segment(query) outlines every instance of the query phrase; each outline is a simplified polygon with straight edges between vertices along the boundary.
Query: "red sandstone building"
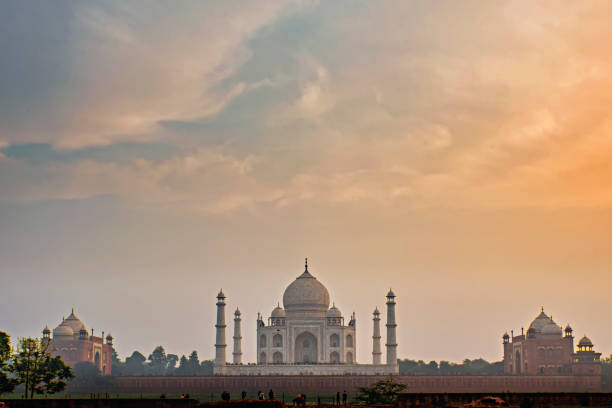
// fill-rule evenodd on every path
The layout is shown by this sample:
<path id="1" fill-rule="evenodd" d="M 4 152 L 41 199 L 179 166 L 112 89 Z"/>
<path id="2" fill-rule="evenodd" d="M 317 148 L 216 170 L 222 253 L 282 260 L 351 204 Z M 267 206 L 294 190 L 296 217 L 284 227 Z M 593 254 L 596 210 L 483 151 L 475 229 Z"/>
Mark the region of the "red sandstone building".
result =
<path id="1" fill-rule="evenodd" d="M 104 331 L 100 337 L 94 335 L 94 329 L 91 330 L 91 335 L 88 334 L 85 324 L 74 314 L 74 309 L 71 314 L 58 325 L 53 331 L 53 336 L 51 339 L 51 331 L 47 326 L 43 331 L 43 339 L 49 340 L 53 356 L 60 356 L 67 365 L 73 366 L 77 363 L 82 362 L 89 362 L 93 364 L 97 367 L 101 374 L 106 375 L 111 375 L 112 360 L 113 338 L 111 334 L 106 335 L 106 343 L 104 343 Z"/>
<path id="2" fill-rule="evenodd" d="M 530 325 L 526 333 L 516 336 L 505 333 L 503 337 L 504 359 L 504 374 L 515 375 L 589 375 L 599 376 L 603 373 L 600 361 L 601 353 L 594 352 L 591 340 L 585 336 L 578 342 L 578 351 L 574 353 L 574 340 L 572 328 L 568 325 L 563 329 L 553 321 L 552 317 L 547 316 L 542 308 L 541 312 Z"/>

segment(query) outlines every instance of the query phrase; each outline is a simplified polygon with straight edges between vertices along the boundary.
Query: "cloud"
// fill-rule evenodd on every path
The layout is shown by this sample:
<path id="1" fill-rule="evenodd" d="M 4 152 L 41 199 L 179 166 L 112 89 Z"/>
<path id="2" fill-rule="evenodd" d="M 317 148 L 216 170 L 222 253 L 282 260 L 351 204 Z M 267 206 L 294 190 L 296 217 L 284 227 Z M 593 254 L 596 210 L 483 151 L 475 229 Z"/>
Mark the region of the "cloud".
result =
<path id="1" fill-rule="evenodd" d="M 103 5 L 90 2 L 70 2 L 69 11 L 54 25 L 45 20 L 40 29 L 59 38 L 48 50 L 37 50 L 39 44 L 34 40 L 24 45 L 36 53 L 51 53 L 60 48 L 65 57 L 55 62 L 63 77 L 62 82 L 48 78 L 46 94 L 36 91 L 30 96 L 45 105 L 36 109 L 37 115 L 28 117 L 23 110 L 5 126 L 0 127 L 0 135 L 12 143 L 44 142 L 68 148 L 105 144 L 128 140 L 145 141 L 158 138 L 157 123 L 162 120 L 186 120 L 214 116 L 233 99 L 250 88 L 251 84 L 239 83 L 227 88 L 220 86 L 222 81 L 233 73 L 249 55 L 244 43 L 254 32 L 286 13 L 294 12 L 300 4 L 271 1 L 248 5 L 232 2 L 203 5 L 198 2 L 187 2 L 180 8 L 168 8 L 161 2 L 147 3 L 146 8 L 140 3 L 111 2 Z M 45 60 L 36 62 L 40 76 L 46 77 L 51 67 Z M 24 50 L 17 50 L 7 63 L 11 64 L 23 58 Z M 0 88 L 11 88 L 12 78 L 5 77 Z M 7 22 L 9 34 L 17 35 L 18 28 Z M 26 12 L 26 5 L 18 12 Z M 67 25 L 71 30 L 61 31 Z"/>
<path id="2" fill-rule="evenodd" d="M 2 150 L 12 159 L 3 165 L 16 181 L 3 197 L 25 197 L 81 197 L 91 194 L 119 194 L 141 203 L 180 202 L 181 207 L 221 212 L 264 205 L 287 207 L 308 199 L 333 205 L 370 205 L 396 209 L 408 206 L 524 206 L 585 205 L 610 206 L 610 197 L 589 180 L 608 181 L 606 152 L 612 148 L 608 135 L 612 61 L 604 51 L 610 43 L 606 21 L 599 17 L 611 7 L 602 1 L 562 8 L 533 6 L 525 2 L 494 4 L 414 1 L 400 4 L 385 2 L 374 8 L 366 2 L 294 3 L 288 6 L 272 1 L 249 7 L 231 2 L 205 6 L 196 3 L 170 10 L 160 3 L 143 10 L 137 3 L 75 6 L 71 23 L 80 35 L 70 45 L 73 80 L 57 94 L 59 102 L 16 132 L 1 132 L 10 145 Z M 70 149 L 75 153 L 58 153 L 67 163 L 45 163 L 25 170 L 16 154 L 15 138 L 27 137 L 53 145 L 52 154 Z M 170 145 L 166 154 L 118 152 L 130 149 L 123 140 L 137 141 L 133 146 Z M 49 178 L 59 178 L 33 195 L 35 188 L 27 183 Z M 86 145 L 113 145 L 114 153 L 87 150 Z M 22 132 L 28 125 L 51 129 Z"/>

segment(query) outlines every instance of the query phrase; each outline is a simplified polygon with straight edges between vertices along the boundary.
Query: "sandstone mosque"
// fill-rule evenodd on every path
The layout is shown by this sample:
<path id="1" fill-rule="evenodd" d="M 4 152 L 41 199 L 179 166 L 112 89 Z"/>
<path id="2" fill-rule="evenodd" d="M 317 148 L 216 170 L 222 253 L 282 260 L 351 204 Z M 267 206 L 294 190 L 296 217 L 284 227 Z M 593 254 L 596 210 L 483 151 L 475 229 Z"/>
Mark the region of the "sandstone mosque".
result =
<path id="1" fill-rule="evenodd" d="M 242 364 L 241 335 L 241 313 L 237 308 L 234 315 L 233 358 L 232 363 L 226 362 L 226 350 L 225 295 L 221 290 L 217 297 L 217 315 L 214 374 L 231 376 L 270 375 L 385 375 L 398 374 L 395 310 L 395 295 L 391 289 L 387 294 L 387 321 L 386 362 L 382 363 L 380 324 L 380 312 L 376 308 L 373 313 L 373 347 L 371 364 L 357 364 L 356 359 L 356 320 L 354 312 L 346 325 L 341 312 L 333 303 L 330 308 L 330 295 L 325 286 L 310 273 L 306 259 L 304 272 L 287 287 L 283 295 L 283 308 L 279 305 L 273 310 L 266 323 L 259 312 L 257 319 L 257 364 Z"/>
<path id="2" fill-rule="evenodd" d="M 102 375 L 110 375 L 112 367 L 113 336 L 110 333 L 104 338 L 104 332 L 99 336 L 94 335 L 94 328 L 91 329 L 91 335 L 87 330 L 85 324 L 77 317 L 73 308 L 70 314 L 67 318 L 62 318 L 61 323 L 52 331 L 53 335 L 51 338 L 51 330 L 46 326 L 43 330 L 43 340 L 50 342 L 50 348 L 53 356 L 60 356 L 63 361 L 68 365 L 73 366 L 77 363 L 82 362 L 88 362 L 94 365 Z"/>
<path id="3" fill-rule="evenodd" d="M 580 339 L 577 345 L 578 350 L 574 353 L 574 341 L 573 330 L 568 323 L 564 329 L 553 320 L 552 316 L 548 316 L 542 307 L 540 314 L 532 321 L 526 333 L 522 329 L 521 334 L 515 336 L 513 331 L 510 336 L 507 332 L 502 336 L 504 356 L 504 374 L 509 375 L 544 375 L 553 376 L 566 375 L 581 376 L 590 375 L 601 376 L 602 368 L 600 358 L 602 354 L 595 351 L 593 343 L 586 335 Z"/>

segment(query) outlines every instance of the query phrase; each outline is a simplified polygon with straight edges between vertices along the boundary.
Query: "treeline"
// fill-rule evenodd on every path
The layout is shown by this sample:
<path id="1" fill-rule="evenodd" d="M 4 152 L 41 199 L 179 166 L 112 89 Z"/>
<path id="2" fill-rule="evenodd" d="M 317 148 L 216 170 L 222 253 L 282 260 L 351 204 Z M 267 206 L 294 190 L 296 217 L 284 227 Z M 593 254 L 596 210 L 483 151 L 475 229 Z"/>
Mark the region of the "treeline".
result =
<path id="1" fill-rule="evenodd" d="M 475 360 L 466 359 L 459 363 L 454 363 L 446 361 L 440 361 L 439 363 L 435 361 L 425 362 L 422 360 L 415 360 L 403 359 L 398 360 L 399 364 L 399 370 L 400 374 L 415 375 L 492 375 L 503 374 L 504 370 L 503 361 L 493 362 L 489 362 L 480 358 Z"/>
<path id="2" fill-rule="evenodd" d="M 147 358 L 138 351 L 134 351 L 124 362 L 120 360 L 116 352 L 113 349 L 113 355 L 112 374 L 115 376 L 208 376 L 213 375 L 213 361 L 209 360 L 199 361 L 198 352 L 194 350 L 187 358 L 184 354 L 180 358 L 175 354 L 167 354 L 163 346 L 157 346 Z"/>

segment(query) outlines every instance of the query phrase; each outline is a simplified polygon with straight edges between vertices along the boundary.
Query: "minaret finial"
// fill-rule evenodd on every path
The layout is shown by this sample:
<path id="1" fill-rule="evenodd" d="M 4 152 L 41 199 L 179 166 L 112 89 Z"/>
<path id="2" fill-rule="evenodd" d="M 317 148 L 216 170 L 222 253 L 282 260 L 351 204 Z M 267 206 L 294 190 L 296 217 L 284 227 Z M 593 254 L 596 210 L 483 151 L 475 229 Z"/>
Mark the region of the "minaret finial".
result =
<path id="1" fill-rule="evenodd" d="M 544 312 L 544 308 L 545 307 L 541 306 L 541 312 Z"/>
<path id="2" fill-rule="evenodd" d="M 71 311 L 72 313 L 73 315 L 74 313 L 74 306 Z"/>
<path id="3" fill-rule="evenodd" d="M 305 261 L 305 272 L 308 272 L 308 259 L 306 256 Z"/>

